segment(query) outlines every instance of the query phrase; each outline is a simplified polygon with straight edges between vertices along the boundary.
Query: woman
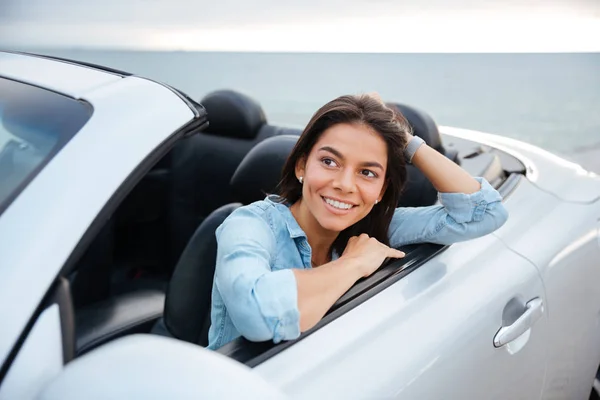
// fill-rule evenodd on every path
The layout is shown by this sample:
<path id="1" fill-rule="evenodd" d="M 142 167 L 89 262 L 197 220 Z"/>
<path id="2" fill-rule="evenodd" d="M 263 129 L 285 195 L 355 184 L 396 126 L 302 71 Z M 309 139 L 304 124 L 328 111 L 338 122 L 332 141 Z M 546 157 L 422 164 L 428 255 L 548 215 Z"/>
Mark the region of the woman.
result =
<path id="1" fill-rule="evenodd" d="M 410 133 L 410 128 L 402 116 L 387 107 L 375 95 L 341 96 L 323 106 L 311 119 L 291 153 L 284 167 L 278 195 L 240 208 L 230 215 L 216 231 L 218 245 L 216 271 L 213 287 L 209 348 L 216 349 L 241 335 L 252 341 L 279 341 L 293 339 L 316 324 L 333 304 L 360 278 L 369 276 L 388 258 L 401 258 L 405 254 L 393 247 L 422 242 L 448 244 L 485 235 L 500 227 L 507 220 L 507 213 L 501 202 L 501 196 L 483 178 L 472 178 L 468 173 Z M 411 162 L 422 171 L 439 192 L 441 205 L 412 208 L 396 208 L 406 176 L 405 162 Z"/>

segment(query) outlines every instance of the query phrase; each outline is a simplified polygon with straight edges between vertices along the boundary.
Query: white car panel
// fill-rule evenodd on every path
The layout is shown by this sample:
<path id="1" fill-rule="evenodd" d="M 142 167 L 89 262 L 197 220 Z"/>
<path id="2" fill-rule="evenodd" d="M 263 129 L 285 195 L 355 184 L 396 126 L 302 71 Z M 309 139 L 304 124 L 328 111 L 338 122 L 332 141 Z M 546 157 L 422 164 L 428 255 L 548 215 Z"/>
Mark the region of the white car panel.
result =
<path id="1" fill-rule="evenodd" d="M 589 203 L 600 199 L 600 177 L 594 173 L 587 171 L 577 164 L 566 160 L 538 147 L 511 138 L 470 130 L 448 127 L 440 127 L 440 132 L 446 135 L 472 140 L 504 151 L 513 155 L 524 163 L 527 169 L 527 177 L 535 186 L 564 200 L 572 202 Z"/>
<path id="2" fill-rule="evenodd" d="M 217 353 L 186 342 L 154 335 L 133 335 L 125 338 L 118 339 L 75 360 L 68 364 L 60 376 L 44 388 L 37 398 L 41 400 L 71 400 L 142 399 L 237 399 L 260 400 L 284 400 L 286 397 L 254 373 L 251 369 Z"/>
<path id="3" fill-rule="evenodd" d="M 0 400 L 10 400 L 14 399 L 27 400 L 36 398 L 40 388 L 45 386 L 59 375 L 63 368 L 63 354 L 61 324 L 58 305 L 54 304 L 43 311 L 37 320 L 16 358 L 12 364 L 0 388 Z"/>
<path id="4" fill-rule="evenodd" d="M 600 216 L 600 201 L 590 204 L 569 203 L 561 201 L 554 196 L 540 191 L 530 182 L 524 179 L 515 193 L 507 199 L 506 203 L 512 215 L 504 226 L 494 233 L 513 249 L 529 259 L 537 266 L 544 280 L 548 297 L 547 307 L 550 319 L 548 345 L 551 350 L 546 383 L 546 398 L 587 398 L 600 355 L 599 347 L 600 339 L 600 292 L 597 287 L 600 280 L 600 248 L 598 244 L 597 218 L 591 219 L 590 215 Z M 522 221 L 528 221 L 527 230 L 523 229 Z"/>
<path id="5" fill-rule="evenodd" d="M 118 75 L 65 62 L 59 62 L 39 57 L 34 57 L 23 55 L 0 52 L 0 69 L 2 76 L 48 89 L 79 99 L 83 94 L 101 86 L 116 82 L 124 78 Z"/>
<path id="6" fill-rule="evenodd" d="M 53 281 L 78 242 L 110 198 L 136 167 L 171 135 L 193 118 L 193 113 L 185 103 L 169 89 L 142 78 L 130 77 L 118 81 L 87 94 L 85 99 L 94 106 L 93 116 L 82 129 L 47 165 L 0 217 L 0 252 L 3 266 L 0 270 L 0 293 L 10 301 L 0 303 L 0 313 L 3 317 L 3 326 L 0 332 L 0 360 L 4 360 Z"/>
<path id="7" fill-rule="evenodd" d="M 293 346 L 256 367 L 255 371 L 294 398 L 396 398 L 405 400 L 439 398 L 442 393 L 446 398 L 539 399 L 542 391 L 545 369 L 547 325 L 546 312 L 531 328 L 509 345 L 497 348 L 493 345 L 494 337 L 503 324 L 503 310 L 511 298 L 515 297 L 524 302 L 537 297 L 545 301 L 544 289 L 537 270 L 529 261 L 511 252 L 495 237 L 488 236 L 468 242 L 454 245 L 401 280 Z"/>

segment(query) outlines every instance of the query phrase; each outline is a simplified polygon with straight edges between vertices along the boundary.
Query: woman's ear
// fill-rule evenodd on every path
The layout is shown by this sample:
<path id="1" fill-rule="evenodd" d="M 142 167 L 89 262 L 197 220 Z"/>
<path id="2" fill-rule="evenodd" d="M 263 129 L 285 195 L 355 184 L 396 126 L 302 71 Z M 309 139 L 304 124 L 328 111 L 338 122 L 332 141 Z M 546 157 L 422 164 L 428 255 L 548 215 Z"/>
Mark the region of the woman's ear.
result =
<path id="1" fill-rule="evenodd" d="M 295 170 L 296 178 L 304 177 L 305 173 L 306 159 L 306 157 L 300 157 L 297 162 L 296 165 Z"/>

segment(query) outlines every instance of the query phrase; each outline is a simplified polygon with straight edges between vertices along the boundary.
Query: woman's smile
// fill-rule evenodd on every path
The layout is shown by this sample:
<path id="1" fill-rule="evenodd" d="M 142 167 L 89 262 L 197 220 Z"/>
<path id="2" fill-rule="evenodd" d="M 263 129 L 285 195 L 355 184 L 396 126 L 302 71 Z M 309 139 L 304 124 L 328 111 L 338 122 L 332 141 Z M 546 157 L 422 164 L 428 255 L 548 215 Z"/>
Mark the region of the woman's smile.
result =
<path id="1" fill-rule="evenodd" d="M 354 208 L 357 207 L 356 205 L 348 202 L 346 202 L 329 197 L 321 196 L 325 205 L 326 209 L 333 213 L 337 215 L 346 215 L 353 211 Z"/>

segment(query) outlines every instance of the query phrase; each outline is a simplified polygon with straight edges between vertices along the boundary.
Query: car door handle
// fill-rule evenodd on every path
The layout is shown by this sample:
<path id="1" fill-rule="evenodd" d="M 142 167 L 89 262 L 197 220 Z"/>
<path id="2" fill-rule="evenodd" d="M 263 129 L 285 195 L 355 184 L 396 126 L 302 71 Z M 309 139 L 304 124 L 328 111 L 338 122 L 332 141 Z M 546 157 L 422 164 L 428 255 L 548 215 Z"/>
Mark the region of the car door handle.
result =
<path id="1" fill-rule="evenodd" d="M 515 322 L 508 326 L 502 327 L 497 333 L 494 338 L 494 347 L 500 347 L 516 339 L 532 327 L 535 322 L 543 315 L 544 310 L 542 298 L 534 298 L 527 303 L 525 311 L 523 313 Z"/>

